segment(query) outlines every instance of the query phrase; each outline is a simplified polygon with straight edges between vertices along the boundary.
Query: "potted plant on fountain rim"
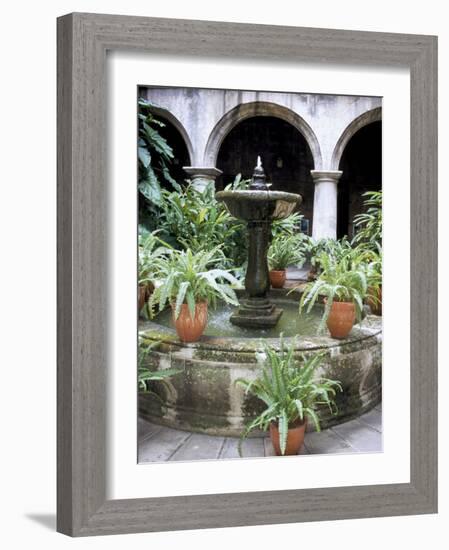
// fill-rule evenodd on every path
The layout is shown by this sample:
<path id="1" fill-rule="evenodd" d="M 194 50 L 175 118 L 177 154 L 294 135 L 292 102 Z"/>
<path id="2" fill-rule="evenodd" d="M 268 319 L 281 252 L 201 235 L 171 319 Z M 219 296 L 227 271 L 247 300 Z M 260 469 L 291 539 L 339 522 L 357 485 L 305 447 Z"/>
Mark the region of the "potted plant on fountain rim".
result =
<path id="1" fill-rule="evenodd" d="M 289 265 L 302 266 L 305 259 L 304 252 L 306 244 L 301 234 L 290 235 L 286 236 L 281 234 L 273 237 L 267 256 L 269 268 L 269 277 L 272 288 L 283 288 L 286 278 L 286 269 Z"/>
<path id="2" fill-rule="evenodd" d="M 158 305 L 158 312 L 162 311 L 169 301 L 173 312 L 173 320 L 178 335 L 183 342 L 193 342 L 198 340 L 204 331 L 207 321 L 208 304 L 215 306 L 218 299 L 237 306 L 239 302 L 231 285 L 239 286 L 239 282 L 229 271 L 212 267 L 222 262 L 222 253 L 219 246 L 208 251 L 202 250 L 194 253 L 190 250 L 169 250 L 166 255 L 156 259 L 154 269 L 158 280 L 154 291 L 149 300 L 151 315 L 155 315 L 155 306 Z"/>
<path id="3" fill-rule="evenodd" d="M 324 298 L 325 305 L 324 312 L 318 331 L 321 332 L 326 324 L 333 338 L 341 339 L 346 337 L 352 329 L 355 321 L 361 322 L 363 307 L 363 301 L 367 293 L 367 280 L 365 268 L 362 264 L 354 261 L 353 254 L 348 254 L 338 260 L 327 254 L 322 254 L 319 259 L 322 270 L 316 281 L 307 283 L 303 290 L 299 306 L 300 313 L 305 306 L 308 313 L 319 298 Z"/>
<path id="4" fill-rule="evenodd" d="M 316 409 L 318 405 L 327 405 L 333 415 L 337 412 L 334 399 L 337 390 L 342 391 L 340 382 L 316 376 L 316 371 L 324 359 L 324 353 L 317 353 L 307 357 L 301 356 L 301 362 L 296 361 L 294 355 L 295 341 L 287 348 L 284 344 L 281 334 L 280 346 L 279 350 L 269 346 L 265 346 L 262 356 L 262 373 L 256 380 L 238 379 L 235 383 L 245 388 L 245 393 L 251 393 L 265 403 L 266 407 L 263 412 L 248 425 L 240 438 L 239 452 L 241 456 L 241 446 L 243 441 L 253 429 L 259 428 L 265 431 L 269 428 L 271 441 L 277 455 L 296 455 L 303 445 L 307 419 L 309 418 L 314 422 L 316 430 L 320 432 L 320 424 Z"/>

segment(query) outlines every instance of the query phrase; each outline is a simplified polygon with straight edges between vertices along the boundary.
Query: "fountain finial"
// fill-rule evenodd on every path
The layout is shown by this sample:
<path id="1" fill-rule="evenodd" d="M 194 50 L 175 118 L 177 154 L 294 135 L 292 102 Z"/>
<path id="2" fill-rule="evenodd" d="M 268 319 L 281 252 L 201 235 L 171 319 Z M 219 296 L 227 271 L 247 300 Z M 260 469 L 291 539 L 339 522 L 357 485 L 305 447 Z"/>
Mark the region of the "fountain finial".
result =
<path id="1" fill-rule="evenodd" d="M 268 187 L 266 183 L 266 176 L 264 172 L 260 155 L 257 155 L 257 163 L 253 173 L 252 182 L 249 187 L 250 190 L 268 191 Z"/>

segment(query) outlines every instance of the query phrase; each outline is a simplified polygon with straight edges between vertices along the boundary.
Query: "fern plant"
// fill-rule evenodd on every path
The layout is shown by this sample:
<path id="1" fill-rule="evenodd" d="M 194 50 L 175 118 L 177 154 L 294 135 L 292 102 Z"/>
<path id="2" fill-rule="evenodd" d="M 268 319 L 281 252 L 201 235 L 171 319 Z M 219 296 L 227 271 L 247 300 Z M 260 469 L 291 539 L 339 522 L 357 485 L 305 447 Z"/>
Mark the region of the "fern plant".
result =
<path id="1" fill-rule="evenodd" d="M 273 220 L 271 227 L 271 233 L 273 239 L 284 236 L 288 235 L 301 234 L 305 239 L 306 235 L 301 233 L 300 234 L 301 222 L 303 215 L 297 212 L 296 212 L 285 218 L 277 220 Z"/>
<path id="2" fill-rule="evenodd" d="M 366 212 L 358 215 L 354 219 L 354 226 L 357 231 L 352 242 L 357 245 L 363 244 L 366 247 L 377 251 L 382 245 L 382 191 L 371 191 L 363 194 L 366 198 L 363 205 L 367 208 Z"/>
<path id="3" fill-rule="evenodd" d="M 190 184 L 183 188 L 172 192 L 163 189 L 161 210 L 158 221 L 158 226 L 164 239 L 176 248 L 192 249 L 195 253 L 204 249 L 209 250 L 220 245 L 222 246 L 223 254 L 220 258 L 222 268 L 241 265 L 245 259 L 244 230 L 244 225 L 231 217 L 224 205 L 215 199 L 215 188 L 212 182 L 200 191 Z"/>
<path id="4" fill-rule="evenodd" d="M 288 265 L 302 266 L 305 259 L 305 254 L 306 244 L 301 234 L 295 233 L 297 234 L 287 234 L 287 236 L 281 234 L 273 238 L 267 253 L 269 268 L 272 270 L 285 270 Z"/>
<path id="5" fill-rule="evenodd" d="M 241 378 L 236 380 L 236 384 L 244 388 L 246 394 L 252 394 L 261 400 L 266 406 L 263 412 L 248 424 L 241 436 L 239 444 L 239 451 L 240 457 L 242 443 L 252 430 L 257 428 L 266 431 L 272 422 L 278 424 L 280 449 L 282 454 L 285 454 L 288 432 L 288 428 L 298 423 L 303 423 L 308 417 L 314 422 L 316 430 L 320 432 L 320 422 L 316 410 L 319 405 L 327 405 L 333 415 L 337 412 L 335 401 L 336 391 L 342 389 L 339 382 L 322 377 L 315 377 L 317 368 L 323 363 L 324 353 L 318 353 L 306 357 L 302 355 L 299 360 L 294 357 L 295 344 L 294 340 L 289 347 L 285 346 L 281 334 L 279 351 L 270 345 L 264 345 L 261 361 L 262 365 L 261 375 L 253 381 Z"/>
<path id="6" fill-rule="evenodd" d="M 320 258 L 324 255 L 331 256 L 334 260 L 339 261 L 344 257 L 352 254 L 353 250 L 351 244 L 347 238 L 345 237 L 339 240 L 331 238 L 325 238 L 317 240 L 313 240 L 312 238 L 308 238 L 307 252 L 309 256 L 311 265 L 315 273 L 319 273 L 322 269 L 320 262 Z"/>
<path id="7" fill-rule="evenodd" d="M 355 305 L 356 318 L 359 323 L 361 321 L 363 308 L 363 301 L 367 293 L 367 275 L 364 265 L 356 263 L 352 254 L 347 254 L 338 260 L 328 254 L 322 253 L 319 258 L 319 262 L 322 268 L 322 272 L 318 276 L 316 281 L 307 283 L 303 288 L 303 293 L 300 300 L 299 307 L 300 314 L 304 308 L 309 313 L 319 297 L 326 297 L 326 302 L 323 315 L 317 331 L 322 332 L 334 301 L 347 302 L 351 302 Z"/>
<path id="8" fill-rule="evenodd" d="M 362 246 L 357 246 L 354 250 L 352 257 L 353 266 L 358 266 L 365 271 L 368 287 L 377 288 L 382 284 L 382 250 L 379 248 L 376 250 L 372 248 L 366 248 Z"/>
<path id="9" fill-rule="evenodd" d="M 142 285 L 154 282 L 155 260 L 166 255 L 167 254 L 167 250 L 171 248 L 167 243 L 158 237 L 158 231 L 139 235 L 138 260 L 138 281 L 139 285 Z"/>
<path id="10" fill-rule="evenodd" d="M 220 246 L 208 251 L 203 250 L 193 253 L 190 249 L 183 251 L 171 249 L 166 255 L 155 259 L 154 265 L 155 273 L 159 283 L 153 292 L 149 301 L 150 310 L 152 315 L 164 309 L 167 303 L 173 304 L 175 319 L 179 317 L 182 304 L 186 303 L 193 319 L 195 312 L 195 303 L 205 301 L 215 307 L 218 300 L 237 306 L 239 303 L 232 285 L 239 286 L 238 280 L 227 270 L 212 267 L 218 263 L 222 254 Z"/>

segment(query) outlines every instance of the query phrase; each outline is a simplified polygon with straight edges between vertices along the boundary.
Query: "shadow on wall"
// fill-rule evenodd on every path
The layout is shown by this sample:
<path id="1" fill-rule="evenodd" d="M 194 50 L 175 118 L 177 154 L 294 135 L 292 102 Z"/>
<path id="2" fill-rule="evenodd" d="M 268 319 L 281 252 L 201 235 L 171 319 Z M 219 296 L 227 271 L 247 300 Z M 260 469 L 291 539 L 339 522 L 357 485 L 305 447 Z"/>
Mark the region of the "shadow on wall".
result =
<path id="1" fill-rule="evenodd" d="M 35 522 L 52 531 L 56 531 L 56 514 L 41 514 L 35 513 L 37 514 L 31 513 L 33 514 L 25 514 L 25 517 L 30 520 Z"/>

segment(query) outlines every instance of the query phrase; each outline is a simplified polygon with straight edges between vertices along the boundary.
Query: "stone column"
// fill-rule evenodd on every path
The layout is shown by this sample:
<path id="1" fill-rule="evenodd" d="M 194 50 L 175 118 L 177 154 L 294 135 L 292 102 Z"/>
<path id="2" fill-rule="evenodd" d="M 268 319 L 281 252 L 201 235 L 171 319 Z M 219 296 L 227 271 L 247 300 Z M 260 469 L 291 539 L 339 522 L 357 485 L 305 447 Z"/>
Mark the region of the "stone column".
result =
<path id="1" fill-rule="evenodd" d="M 338 181 L 342 175 L 342 171 L 333 171 L 311 170 L 311 174 L 313 178 L 315 186 L 314 193 L 313 222 L 312 238 L 316 240 L 323 238 L 336 238 L 337 234 L 337 187 Z"/>
<path id="2" fill-rule="evenodd" d="M 186 166 L 182 168 L 188 174 L 192 182 L 192 184 L 198 191 L 203 191 L 207 184 L 211 182 L 215 182 L 216 177 L 222 174 L 222 171 L 214 167 L 200 167 Z"/>

